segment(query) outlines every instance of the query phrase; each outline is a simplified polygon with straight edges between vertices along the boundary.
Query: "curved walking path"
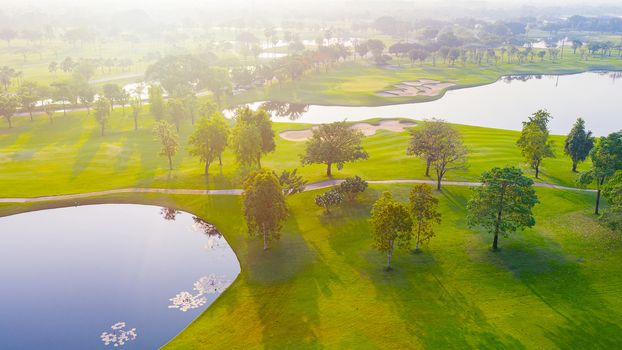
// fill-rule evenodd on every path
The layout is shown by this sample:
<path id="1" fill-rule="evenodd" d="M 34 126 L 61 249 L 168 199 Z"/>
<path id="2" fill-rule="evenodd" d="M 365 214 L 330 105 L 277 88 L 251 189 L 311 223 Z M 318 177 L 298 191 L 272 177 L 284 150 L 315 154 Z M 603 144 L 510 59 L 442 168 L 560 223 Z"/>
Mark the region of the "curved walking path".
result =
<path id="1" fill-rule="evenodd" d="M 83 198 L 113 194 L 134 193 L 159 193 L 181 195 L 242 195 L 243 189 L 220 189 L 212 190 L 190 189 L 143 188 L 124 188 L 101 191 L 62 195 L 58 195 L 35 197 L 9 198 L 0 198 L 0 203 L 26 203 L 50 201 L 79 199 Z M 436 185 L 436 180 L 430 180 L 408 179 L 402 180 L 368 180 L 368 184 L 389 184 L 412 183 L 422 183 Z M 306 185 L 304 191 L 309 191 L 327 188 L 335 186 L 344 181 L 343 179 L 333 179 L 313 183 Z M 575 188 L 545 183 L 535 183 L 534 186 L 539 187 L 576 191 L 595 192 L 593 189 Z M 481 182 L 443 181 L 442 185 L 449 186 L 481 186 Z"/>

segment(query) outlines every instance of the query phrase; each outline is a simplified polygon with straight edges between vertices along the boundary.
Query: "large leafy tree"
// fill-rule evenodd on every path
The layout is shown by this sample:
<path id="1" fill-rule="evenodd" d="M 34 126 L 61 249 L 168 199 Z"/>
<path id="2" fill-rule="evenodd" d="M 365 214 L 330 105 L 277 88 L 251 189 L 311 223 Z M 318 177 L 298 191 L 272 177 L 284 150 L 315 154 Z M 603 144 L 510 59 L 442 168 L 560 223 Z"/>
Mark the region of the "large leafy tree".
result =
<path id="1" fill-rule="evenodd" d="M 374 247 L 379 251 L 387 254 L 387 269 L 391 269 L 391 260 L 396 240 L 399 247 L 407 247 L 412 237 L 412 222 L 410 214 L 406 206 L 394 200 L 389 192 L 384 192 L 380 198 L 375 202 L 372 208 L 370 221 L 373 227 L 374 241 Z"/>
<path id="2" fill-rule="evenodd" d="M 552 119 L 551 115 L 545 110 L 539 110 L 529 117 L 528 121 L 523 122 L 523 127 L 520 138 L 517 142 L 523 156 L 529 163 L 530 167 L 535 170 L 535 177 L 539 179 L 539 174 L 541 162 L 546 158 L 555 156 L 553 150 L 553 142 L 549 138 L 548 122 Z"/>
<path id="3" fill-rule="evenodd" d="M 209 168 L 211 164 L 216 158 L 220 158 L 228 143 L 229 129 L 228 123 L 220 113 L 215 113 L 209 117 L 203 117 L 196 122 L 194 130 L 189 139 L 190 151 L 191 155 L 199 158 L 205 164 L 204 169 L 205 175 L 209 175 Z"/>
<path id="4" fill-rule="evenodd" d="M 164 120 L 156 122 L 153 128 L 153 132 L 154 136 L 161 144 L 160 155 L 168 157 L 169 170 L 173 170 L 172 158 L 177 152 L 179 144 L 178 141 L 178 135 L 175 130 L 174 126 L 170 123 Z"/>
<path id="5" fill-rule="evenodd" d="M 426 184 L 416 184 L 410 193 L 410 203 L 411 215 L 413 223 L 413 232 L 416 240 L 415 251 L 419 251 L 419 243 L 430 240 L 435 234 L 433 225 L 441 222 L 441 214 L 438 210 L 438 199 L 434 197 L 430 186 Z"/>
<path id="6" fill-rule="evenodd" d="M 361 159 L 368 159 L 368 154 L 362 149 L 361 142 L 363 137 L 363 133 L 350 127 L 347 123 L 342 121 L 329 124 L 323 124 L 312 131 L 313 133 L 306 146 L 306 151 L 302 158 L 302 164 L 326 164 L 327 168 L 326 173 L 328 177 L 332 176 L 332 165 L 336 164 L 338 169 L 341 170 L 346 162 L 352 162 Z"/>
<path id="7" fill-rule="evenodd" d="M 228 70 L 223 68 L 217 67 L 211 67 L 203 73 L 202 80 L 202 84 L 210 90 L 214 96 L 218 105 L 221 106 L 222 97 L 227 91 L 231 90 L 232 84 L 230 75 Z"/>
<path id="8" fill-rule="evenodd" d="M 272 239 L 279 239 L 283 222 L 287 217 L 287 210 L 283 191 L 278 179 L 271 171 L 265 170 L 260 170 L 250 175 L 244 183 L 243 202 L 243 209 L 247 224 L 249 233 L 253 236 L 263 236 L 263 247 L 264 251 L 268 249 L 268 242 Z"/>
<path id="9" fill-rule="evenodd" d="M 603 187 L 603 195 L 607 200 L 611 207 L 604 213 L 602 218 L 609 227 L 615 230 L 622 230 L 622 171 L 617 171 L 611 179 Z"/>
<path id="10" fill-rule="evenodd" d="M 177 132 L 179 132 L 181 123 L 185 118 L 186 120 L 189 113 L 183 101 L 179 98 L 170 98 L 168 101 L 166 111 L 168 115 L 168 119 L 175 125 Z"/>
<path id="11" fill-rule="evenodd" d="M 582 118 L 578 118 L 572 128 L 565 141 L 564 149 L 565 153 L 571 157 L 573 163 L 572 166 L 572 171 L 577 173 L 577 166 L 579 162 L 585 161 L 594 145 L 594 139 L 591 131 L 586 131 L 585 122 Z"/>
<path id="12" fill-rule="evenodd" d="M 111 110 L 114 105 L 116 103 L 114 102 L 119 103 L 120 96 L 122 92 L 122 88 L 117 84 L 111 83 L 109 83 L 104 85 L 102 89 L 104 97 L 108 99 L 109 100 L 111 105 Z"/>
<path id="13" fill-rule="evenodd" d="M 506 235 L 521 229 L 534 226 L 535 220 L 531 209 L 539 202 L 533 187 L 533 181 L 523 175 L 521 170 L 513 167 L 507 168 L 495 168 L 482 174 L 481 179 L 482 185 L 474 189 L 474 194 L 467 206 L 469 225 L 482 227 L 494 235 L 492 249 L 496 250 L 498 246 L 498 235 Z"/>
<path id="14" fill-rule="evenodd" d="M 174 94 L 177 89 L 184 88 L 189 88 L 199 83 L 201 75 L 207 68 L 207 62 L 199 57 L 191 55 L 169 55 L 160 59 L 149 67 L 145 74 L 147 80 L 159 81 L 162 86 L 166 91 L 170 95 Z"/>
<path id="15" fill-rule="evenodd" d="M 294 194 L 303 192 L 306 186 L 307 182 L 303 177 L 297 174 L 297 169 L 292 170 L 294 171 L 285 170 L 284 169 L 280 175 L 273 171 L 274 175 L 278 178 L 279 182 L 282 187 L 285 196 L 289 196 Z"/>
<path id="16" fill-rule="evenodd" d="M 0 115 L 4 117 L 7 120 L 9 128 L 12 128 L 12 118 L 17 110 L 20 102 L 18 97 L 16 95 L 7 93 L 0 93 Z"/>
<path id="17" fill-rule="evenodd" d="M 274 151 L 276 146 L 274 139 L 275 135 L 272 129 L 272 122 L 268 113 L 261 109 L 254 111 L 247 107 L 236 109 L 235 119 L 236 123 L 233 130 L 232 147 L 239 162 L 245 165 L 250 165 L 255 161 L 260 169 L 261 167 L 261 156 Z"/>
<path id="18" fill-rule="evenodd" d="M 622 170 L 622 132 L 616 132 L 604 137 L 597 139 L 594 148 L 590 151 L 590 156 L 592 163 L 591 169 L 581 174 L 579 182 L 585 185 L 596 183 L 597 188 L 597 192 L 595 208 L 595 214 L 599 215 L 599 210 L 602 187 L 618 170 Z"/>
<path id="19" fill-rule="evenodd" d="M 411 131 L 411 136 L 407 152 L 408 155 L 413 155 L 421 158 L 426 161 L 426 166 L 425 175 L 426 177 L 430 176 L 429 172 L 435 151 L 436 139 L 440 138 L 445 131 L 446 128 L 450 127 L 446 122 L 436 119 L 423 121 L 422 125 L 416 128 Z"/>
<path id="20" fill-rule="evenodd" d="M 100 97 L 94 104 L 94 116 L 100 125 L 101 129 L 101 136 L 104 136 L 105 130 L 106 125 L 111 112 L 111 104 L 108 99 L 104 97 Z"/>
<path id="21" fill-rule="evenodd" d="M 23 82 L 19 88 L 17 94 L 20 100 L 22 108 L 28 111 L 31 122 L 33 119 L 33 110 L 37 101 L 41 100 L 40 87 L 36 82 Z"/>
<path id="22" fill-rule="evenodd" d="M 430 161 L 430 165 L 435 171 L 437 183 L 437 190 L 441 190 L 442 180 L 448 171 L 462 169 L 466 167 L 466 159 L 468 151 L 463 142 L 462 137 L 459 131 L 444 121 L 438 120 L 431 122 L 437 124 L 433 127 L 436 129 L 431 136 L 431 148 L 425 159 Z"/>

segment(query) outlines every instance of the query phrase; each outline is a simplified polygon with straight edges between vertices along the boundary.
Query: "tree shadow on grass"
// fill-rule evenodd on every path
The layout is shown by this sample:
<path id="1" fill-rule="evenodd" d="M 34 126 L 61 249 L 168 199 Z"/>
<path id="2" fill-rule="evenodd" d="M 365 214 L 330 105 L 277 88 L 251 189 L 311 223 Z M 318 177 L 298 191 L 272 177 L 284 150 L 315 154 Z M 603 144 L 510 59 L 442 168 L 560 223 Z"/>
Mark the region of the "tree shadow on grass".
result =
<path id="1" fill-rule="evenodd" d="M 563 252 L 560 246 L 552 240 L 545 237 L 544 244 L 534 247 L 527 247 L 523 244 L 510 246 L 494 254 L 490 259 L 504 266 L 540 300 L 555 313 L 565 320 L 564 324 L 546 332 L 546 336 L 555 344 L 561 348 L 578 349 L 590 348 L 595 349 L 610 349 L 619 348 L 622 344 L 622 330 L 620 326 L 622 319 L 620 312 L 610 308 L 591 285 L 591 281 L 583 270 L 579 259 Z"/>
<path id="2" fill-rule="evenodd" d="M 321 295 L 328 296 L 332 295 L 331 284 L 340 282 L 339 278 L 325 261 L 317 246 L 310 247 L 301 235 L 302 229 L 294 218 L 289 219 L 283 230 L 284 234 L 280 241 L 271 242 L 271 248 L 264 253 L 260 240 L 250 240 L 248 246 L 247 282 L 251 295 L 255 300 L 256 310 L 262 326 L 262 344 L 268 349 L 294 348 L 301 349 L 314 349 L 323 347 L 318 341 L 319 310 L 318 299 Z"/>
<path id="3" fill-rule="evenodd" d="M 383 269 L 386 256 L 370 250 L 366 257 L 368 261 L 369 275 L 376 289 L 378 300 L 391 305 L 402 321 L 410 336 L 419 341 L 424 348 L 439 349 L 466 349 L 470 348 L 487 349 L 525 349 L 520 341 L 489 323 L 481 310 L 467 299 L 460 291 L 447 289 L 443 282 L 445 278 L 443 270 L 431 251 L 418 254 L 399 252 L 395 256 L 393 269 L 389 271 Z"/>
<path id="4" fill-rule="evenodd" d="M 76 160 L 73 166 L 71 180 L 78 178 L 83 171 L 87 168 L 101 147 L 103 141 L 100 135 L 100 131 L 96 129 L 89 130 L 84 132 L 89 135 L 83 139 L 84 140 L 76 152 Z M 96 139 L 100 138 L 100 140 Z"/>

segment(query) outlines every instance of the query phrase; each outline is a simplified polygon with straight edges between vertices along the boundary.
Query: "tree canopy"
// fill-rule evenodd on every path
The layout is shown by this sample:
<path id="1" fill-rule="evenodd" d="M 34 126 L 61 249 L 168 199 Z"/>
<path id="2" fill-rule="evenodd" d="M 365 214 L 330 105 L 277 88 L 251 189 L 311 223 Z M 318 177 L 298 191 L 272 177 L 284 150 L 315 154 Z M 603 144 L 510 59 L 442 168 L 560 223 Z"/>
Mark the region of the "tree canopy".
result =
<path id="1" fill-rule="evenodd" d="M 590 151 L 590 156 L 592 164 L 591 169 L 581 174 L 579 182 L 585 185 L 590 184 L 595 182 L 597 187 L 597 192 L 595 208 L 595 214 L 599 214 L 599 210 L 602 187 L 618 170 L 622 170 L 622 132 L 614 132 L 605 137 L 601 137 L 597 139 L 594 148 Z"/>
<path id="2" fill-rule="evenodd" d="M 394 200 L 389 192 L 384 192 L 378 200 L 374 204 L 372 208 L 370 221 L 372 225 L 374 237 L 374 247 L 379 251 L 387 254 L 387 269 L 391 269 L 391 260 L 396 240 L 399 247 L 407 247 L 412 237 L 412 220 L 408 208 L 404 205 Z"/>
<path id="3" fill-rule="evenodd" d="M 312 137 L 307 141 L 305 154 L 302 157 L 302 164 L 327 164 L 327 169 L 326 173 L 328 177 L 332 176 L 332 165 L 336 164 L 338 169 L 341 170 L 346 162 L 352 162 L 361 159 L 367 159 L 368 155 L 361 146 L 361 142 L 364 135 L 359 131 L 352 128 L 344 121 L 320 125 L 312 131 Z"/>
<path id="4" fill-rule="evenodd" d="M 155 137 L 161 144 L 160 155 L 168 157 L 169 170 L 173 170 L 172 158 L 177 152 L 179 144 L 178 140 L 178 136 L 173 125 L 167 121 L 164 120 L 156 122 L 153 128 L 153 132 Z"/>
<path id="5" fill-rule="evenodd" d="M 539 179 L 539 174 L 541 162 L 546 158 L 555 156 L 553 150 L 553 141 L 549 139 L 548 121 L 552 118 L 548 112 L 544 110 L 539 110 L 529 117 L 528 121 L 523 122 L 523 127 L 520 138 L 517 142 L 523 156 L 529 163 L 530 167 L 535 170 L 535 177 Z"/>
<path id="6" fill-rule="evenodd" d="M 572 171 L 577 173 L 577 166 L 579 162 L 585 161 L 594 145 L 594 139 L 591 131 L 586 131 L 585 126 L 585 122 L 582 118 L 578 118 L 572 128 L 565 141 L 564 149 L 565 153 L 571 157 L 573 163 L 572 166 Z"/>
<path id="7" fill-rule="evenodd" d="M 94 116 L 97 121 L 100 125 L 101 129 L 101 136 L 104 136 L 105 128 L 109 117 L 111 112 L 111 103 L 108 99 L 104 97 L 100 97 L 94 104 Z"/>
<path id="8" fill-rule="evenodd" d="M 433 225 L 441 222 L 441 215 L 438 209 L 438 199 L 432 195 L 431 187 L 426 184 L 416 184 L 410 192 L 410 210 L 413 223 L 413 233 L 415 236 L 416 242 L 415 251 L 419 251 L 419 244 L 431 239 L 435 234 Z"/>
<path id="9" fill-rule="evenodd" d="M 232 147 L 239 162 L 245 165 L 249 165 L 256 162 L 259 168 L 261 168 L 261 156 L 274 151 L 276 146 L 274 139 L 275 135 L 272 129 L 272 122 L 268 113 L 261 109 L 254 111 L 247 107 L 237 108 L 235 115 L 235 124 L 232 135 Z"/>
<path id="10" fill-rule="evenodd" d="M 247 224 L 250 236 L 263 236 L 263 247 L 264 251 L 268 249 L 268 241 L 274 239 L 279 239 L 283 222 L 287 217 L 287 211 L 284 194 L 277 178 L 271 171 L 265 170 L 259 170 L 249 176 L 244 183 L 243 202 L 243 209 Z"/>
<path id="11" fill-rule="evenodd" d="M 480 226 L 494 235 L 492 250 L 498 249 L 498 236 L 508 234 L 524 228 L 535 226 L 535 220 L 531 209 L 539 202 L 533 187 L 533 180 L 525 177 L 520 169 L 512 167 L 506 168 L 495 168 L 482 174 L 481 178 L 482 186 L 474 188 L 473 196 L 467 206 L 469 226 Z"/>
<path id="12" fill-rule="evenodd" d="M 205 165 L 204 169 L 205 175 L 209 175 L 209 168 L 211 164 L 215 159 L 220 157 L 228 144 L 229 130 L 229 126 L 227 122 L 220 113 L 215 113 L 208 117 L 203 117 L 198 120 L 190 137 L 189 141 L 190 149 L 189 151 L 191 155 L 199 158 Z"/>

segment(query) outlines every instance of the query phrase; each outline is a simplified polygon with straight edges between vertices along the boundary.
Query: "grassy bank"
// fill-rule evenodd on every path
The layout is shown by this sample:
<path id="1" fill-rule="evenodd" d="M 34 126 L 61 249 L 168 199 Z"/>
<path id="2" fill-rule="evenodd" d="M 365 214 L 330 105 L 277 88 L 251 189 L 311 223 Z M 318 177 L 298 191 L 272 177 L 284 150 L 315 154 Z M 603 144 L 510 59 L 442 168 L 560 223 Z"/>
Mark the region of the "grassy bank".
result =
<path id="1" fill-rule="evenodd" d="M 175 170 L 169 171 L 165 157 L 158 156 L 160 144 L 154 140 L 151 130 L 154 121 L 146 111 L 140 117 L 138 131 L 134 131 L 129 111 L 123 117 L 121 109 L 117 108 L 111 117 L 106 135 L 102 137 L 94 117 L 82 112 L 73 112 L 64 117 L 58 112 L 54 123 L 50 124 L 45 116 L 37 116 L 34 123 L 23 117 L 15 118 L 15 128 L 0 128 L 0 178 L 2 197 L 25 197 L 86 192 L 127 187 L 155 187 L 208 189 L 237 188 L 248 170 L 239 167 L 230 151 L 225 152 L 222 169 L 214 163 L 209 177 L 204 177 L 202 166 L 196 158 L 190 157 L 186 148 L 191 126 L 189 120 L 183 123 L 180 134 L 181 149 L 173 161 Z M 405 179 L 424 179 L 424 161 L 406 155 L 408 132 L 379 131 L 376 135 L 365 138 L 363 143 L 371 159 L 347 165 L 343 170 L 334 172 L 333 177 L 341 178 L 357 174 L 368 180 Z M 495 166 L 514 165 L 523 167 L 528 174 L 533 172 L 525 166 L 516 143 L 518 132 L 459 125 L 469 150 L 469 168 L 448 173 L 447 180 L 475 181 L 483 171 Z M 301 166 L 299 155 L 304 152 L 305 143 L 286 141 L 277 136 L 282 130 L 309 128 L 307 124 L 275 123 L 277 149 L 262 160 L 263 166 L 277 170 L 299 168 L 299 172 L 311 182 L 326 179 L 324 165 Z M 574 187 L 576 176 L 570 171 L 571 162 L 563 153 L 563 137 L 555 136 L 557 158 L 544 160 L 541 181 Z"/>
<path id="2" fill-rule="evenodd" d="M 260 240 L 249 239 L 242 220 L 239 196 L 173 196 L 134 194 L 87 200 L 82 203 L 144 203 L 176 207 L 199 215 L 217 226 L 235 251 L 241 263 L 241 273 L 235 282 L 193 323 L 166 347 L 172 349 L 215 348 L 241 349 L 256 348 L 504 348 L 514 349 L 593 348 L 615 348 L 622 340 L 622 316 L 620 256 L 621 242 L 618 236 L 598 226 L 590 212 L 592 199 L 588 194 L 538 188 L 541 203 L 536 207 L 537 225 L 531 229 L 500 240 L 501 252 L 490 252 L 491 235 L 466 227 L 464 205 L 470 194 L 469 188 L 448 187 L 439 196 L 443 219 L 436 236 L 421 254 L 398 250 L 394 257 L 394 271 L 384 271 L 385 256 L 371 249 L 372 239 L 367 219 L 371 204 L 383 190 L 390 190 L 399 200 L 406 201 L 409 185 L 373 186 L 356 203 L 328 215 L 312 204 L 314 192 L 295 195 L 289 199 L 290 216 L 284 227 L 282 239 L 273 243 L 270 251 L 263 253 Z M 26 205 L 1 205 L 0 215 L 64 204 L 41 203 Z"/>
<path id="3" fill-rule="evenodd" d="M 538 58 L 521 64 L 502 62 L 498 64 L 485 64 L 479 65 L 471 63 L 463 64 L 459 62 L 452 66 L 438 59 L 435 66 L 430 62 L 412 64 L 404 58 L 396 58 L 391 63 L 395 69 L 388 69 L 374 66 L 362 60 L 344 63 L 328 71 L 318 71 L 309 74 L 299 81 L 294 81 L 255 90 L 230 98 L 229 103 L 233 105 L 240 103 L 268 100 L 309 104 L 359 106 L 374 106 L 435 100 L 442 97 L 444 93 L 434 96 L 396 97 L 387 97 L 377 96 L 378 92 L 391 89 L 394 84 L 419 79 L 433 79 L 457 84 L 452 89 L 464 88 L 492 83 L 504 75 L 527 74 L 567 74 L 598 70 L 622 70 L 622 58 L 615 56 L 591 57 L 586 62 L 579 53 L 573 54 L 571 49 L 566 48 L 563 59 L 552 61 L 547 58 L 542 61 Z"/>

